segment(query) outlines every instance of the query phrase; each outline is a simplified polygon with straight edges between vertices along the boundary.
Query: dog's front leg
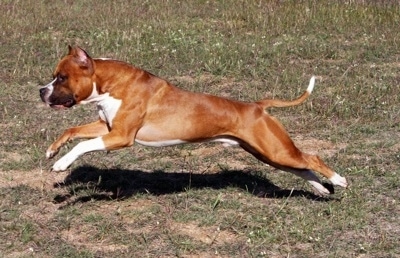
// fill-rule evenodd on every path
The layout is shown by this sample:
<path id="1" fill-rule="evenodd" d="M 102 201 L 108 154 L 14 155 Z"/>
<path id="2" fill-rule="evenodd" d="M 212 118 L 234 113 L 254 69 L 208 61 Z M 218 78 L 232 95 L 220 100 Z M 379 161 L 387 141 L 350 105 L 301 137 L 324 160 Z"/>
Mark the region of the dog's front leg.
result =
<path id="1" fill-rule="evenodd" d="M 120 148 L 127 147 L 132 145 L 134 141 L 135 130 L 133 134 L 125 134 L 120 131 L 115 130 L 103 136 L 81 142 L 75 146 L 72 150 L 65 155 L 54 164 L 52 170 L 55 171 L 63 171 L 67 169 L 77 158 L 86 153 L 96 151 L 100 151 L 120 149 Z"/>
<path id="2" fill-rule="evenodd" d="M 54 164 L 52 170 L 55 171 L 63 171 L 67 169 L 78 157 L 85 153 L 89 152 L 102 150 L 106 150 L 104 143 L 101 137 L 81 142 L 75 146 L 72 150 L 65 155 Z"/>
<path id="3" fill-rule="evenodd" d="M 88 124 L 80 126 L 67 129 L 57 140 L 50 145 L 46 152 L 46 156 L 48 159 L 54 157 L 58 152 L 61 147 L 67 142 L 74 139 L 81 138 L 94 138 L 105 135 L 110 131 L 105 121 L 101 120 L 98 121 Z"/>

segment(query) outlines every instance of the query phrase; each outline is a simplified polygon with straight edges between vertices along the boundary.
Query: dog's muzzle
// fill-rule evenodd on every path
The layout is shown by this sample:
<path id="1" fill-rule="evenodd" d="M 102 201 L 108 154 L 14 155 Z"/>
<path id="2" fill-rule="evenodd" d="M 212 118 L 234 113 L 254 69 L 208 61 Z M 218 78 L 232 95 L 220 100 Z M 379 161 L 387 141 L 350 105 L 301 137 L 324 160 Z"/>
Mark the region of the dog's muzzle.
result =
<path id="1" fill-rule="evenodd" d="M 41 100 L 44 102 L 46 102 L 46 98 L 44 97 L 46 97 L 47 89 L 45 88 L 40 88 L 39 91 Z"/>
<path id="2" fill-rule="evenodd" d="M 45 103 L 50 105 L 49 100 L 49 96 L 51 95 L 52 91 L 48 86 L 45 86 L 39 89 L 39 91 L 40 97 L 43 102 L 45 102 Z"/>
<path id="3" fill-rule="evenodd" d="M 39 92 L 41 100 L 48 105 L 53 108 L 69 108 L 76 104 L 76 102 L 73 96 L 73 94 L 61 94 L 59 93 L 55 94 L 53 85 L 51 83 L 39 89 Z"/>

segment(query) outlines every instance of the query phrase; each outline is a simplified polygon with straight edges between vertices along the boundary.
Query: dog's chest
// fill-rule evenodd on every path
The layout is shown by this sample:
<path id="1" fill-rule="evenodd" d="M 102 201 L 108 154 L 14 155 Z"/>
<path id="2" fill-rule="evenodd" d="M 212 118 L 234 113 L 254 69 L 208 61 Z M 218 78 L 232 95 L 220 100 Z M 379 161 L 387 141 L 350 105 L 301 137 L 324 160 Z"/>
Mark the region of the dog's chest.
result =
<path id="1" fill-rule="evenodd" d="M 99 115 L 102 120 L 106 121 L 109 126 L 112 127 L 112 122 L 118 111 L 121 105 L 122 101 L 118 99 L 114 98 L 110 96 L 108 96 L 103 99 L 97 103 L 98 111 L 99 111 Z"/>

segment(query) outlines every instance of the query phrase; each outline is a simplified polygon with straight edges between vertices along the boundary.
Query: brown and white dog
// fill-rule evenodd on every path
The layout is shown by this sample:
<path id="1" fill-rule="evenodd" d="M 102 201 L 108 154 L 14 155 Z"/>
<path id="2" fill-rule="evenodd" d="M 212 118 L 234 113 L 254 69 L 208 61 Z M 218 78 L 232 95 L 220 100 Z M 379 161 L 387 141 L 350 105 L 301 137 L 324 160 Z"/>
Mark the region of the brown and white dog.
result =
<path id="1" fill-rule="evenodd" d="M 53 75 L 55 80 L 40 89 L 40 98 L 52 108 L 68 108 L 74 105 L 94 102 L 98 105 L 99 119 L 95 122 L 68 129 L 47 149 L 46 158 L 52 158 L 57 154 L 61 146 L 68 141 L 79 138 L 91 138 L 81 142 L 53 165 L 53 171 L 64 171 L 80 156 L 88 152 L 114 150 L 133 145 L 135 142 L 143 145 L 159 147 L 179 144 L 211 141 L 238 145 L 261 161 L 279 169 L 290 172 L 310 182 L 320 195 L 326 195 L 330 193 L 312 171 L 316 171 L 327 178 L 335 185 L 347 187 L 346 179 L 333 171 L 317 156 L 303 153 L 294 144 L 283 127 L 277 119 L 267 114 L 265 109 L 269 107 L 286 107 L 300 104 L 307 99 L 313 89 L 315 78 L 311 78 L 308 88 L 298 99 L 290 101 L 267 99 L 252 103 L 245 103 L 205 94 L 189 92 L 175 87 L 168 82 L 142 70 L 120 61 L 105 59 L 93 59 L 80 47 L 69 48 L 69 52 L 57 65 Z"/>

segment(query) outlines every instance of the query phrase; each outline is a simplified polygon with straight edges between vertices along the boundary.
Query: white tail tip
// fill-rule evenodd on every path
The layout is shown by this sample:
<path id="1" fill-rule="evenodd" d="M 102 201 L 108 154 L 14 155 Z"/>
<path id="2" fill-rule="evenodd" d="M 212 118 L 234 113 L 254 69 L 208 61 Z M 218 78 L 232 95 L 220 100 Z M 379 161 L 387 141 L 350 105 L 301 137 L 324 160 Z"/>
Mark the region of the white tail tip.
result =
<path id="1" fill-rule="evenodd" d="M 307 87 L 307 92 L 310 93 L 312 92 L 315 84 L 315 76 L 312 76 L 310 80 L 308 88 Z"/>

